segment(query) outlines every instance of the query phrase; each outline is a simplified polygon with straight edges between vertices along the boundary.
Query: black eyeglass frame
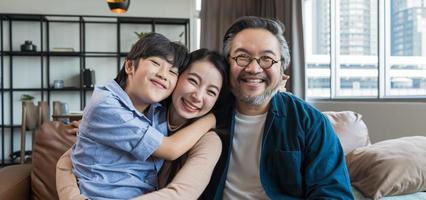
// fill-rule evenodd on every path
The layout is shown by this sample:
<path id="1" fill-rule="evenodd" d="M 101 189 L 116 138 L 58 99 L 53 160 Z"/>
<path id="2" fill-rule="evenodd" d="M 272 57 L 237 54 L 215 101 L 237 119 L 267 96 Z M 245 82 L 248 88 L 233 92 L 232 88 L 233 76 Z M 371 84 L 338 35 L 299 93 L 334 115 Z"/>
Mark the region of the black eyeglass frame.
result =
<path id="1" fill-rule="evenodd" d="M 238 66 L 244 68 L 251 64 L 254 59 L 262 69 L 268 69 L 270 68 L 275 64 L 279 62 L 268 56 L 262 56 L 258 58 L 244 55 L 240 55 L 232 57 L 231 57 L 236 63 Z M 262 57 L 267 57 L 267 58 L 272 60 L 272 64 L 271 65 L 267 67 L 263 67 L 260 63 L 260 61 Z M 241 57 L 250 59 L 246 66 L 238 64 L 238 58 L 242 58 Z M 283 61 L 283 59 L 280 59 L 279 61 Z"/>

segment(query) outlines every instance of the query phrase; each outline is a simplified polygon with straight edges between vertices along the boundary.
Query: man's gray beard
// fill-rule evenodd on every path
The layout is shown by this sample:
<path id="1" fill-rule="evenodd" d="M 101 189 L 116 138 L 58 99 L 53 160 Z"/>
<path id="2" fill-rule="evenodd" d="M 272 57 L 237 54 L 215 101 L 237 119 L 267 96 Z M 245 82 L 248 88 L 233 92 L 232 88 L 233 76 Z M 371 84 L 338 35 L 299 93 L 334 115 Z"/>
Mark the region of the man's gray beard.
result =
<path id="1" fill-rule="evenodd" d="M 280 81 L 273 89 L 269 90 L 267 90 L 262 94 L 255 96 L 244 96 L 241 94 L 240 94 L 239 90 L 232 89 L 233 94 L 234 94 L 237 99 L 237 100 L 250 105 L 254 105 L 256 106 L 261 105 L 265 102 L 270 100 L 278 91 L 278 90 L 281 83 Z"/>

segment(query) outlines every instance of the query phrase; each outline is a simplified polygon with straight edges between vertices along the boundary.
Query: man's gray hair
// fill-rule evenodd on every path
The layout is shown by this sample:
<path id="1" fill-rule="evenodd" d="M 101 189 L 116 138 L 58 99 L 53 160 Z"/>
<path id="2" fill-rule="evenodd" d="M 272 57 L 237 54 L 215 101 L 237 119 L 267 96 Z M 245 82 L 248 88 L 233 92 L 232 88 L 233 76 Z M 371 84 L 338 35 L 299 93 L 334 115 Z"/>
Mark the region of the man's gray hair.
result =
<path id="1" fill-rule="evenodd" d="M 227 31 L 224 36 L 223 43 L 223 52 L 225 56 L 229 56 L 230 50 L 230 44 L 236 35 L 240 32 L 245 29 L 252 28 L 256 29 L 257 28 L 264 29 L 268 31 L 274 35 L 277 39 L 279 43 L 281 58 L 282 67 L 281 71 L 283 72 L 288 66 L 290 62 L 290 57 L 289 48 L 286 40 L 284 37 L 284 32 L 285 28 L 283 23 L 276 19 L 270 19 L 252 16 L 244 16 L 246 17 L 241 17 L 235 21 Z"/>

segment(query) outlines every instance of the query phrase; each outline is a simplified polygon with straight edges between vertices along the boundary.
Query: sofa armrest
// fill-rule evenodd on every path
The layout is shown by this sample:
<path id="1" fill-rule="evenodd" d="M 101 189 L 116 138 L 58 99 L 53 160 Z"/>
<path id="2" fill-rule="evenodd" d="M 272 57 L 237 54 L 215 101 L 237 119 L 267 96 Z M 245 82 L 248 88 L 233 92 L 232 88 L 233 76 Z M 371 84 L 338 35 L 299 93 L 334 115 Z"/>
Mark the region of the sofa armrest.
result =
<path id="1" fill-rule="evenodd" d="M 21 199 L 30 199 L 31 187 L 31 174 L 32 164 L 25 164 L 23 165 L 14 165 L 6 167 L 0 169 L 0 199 L 6 199 L 10 200 Z"/>

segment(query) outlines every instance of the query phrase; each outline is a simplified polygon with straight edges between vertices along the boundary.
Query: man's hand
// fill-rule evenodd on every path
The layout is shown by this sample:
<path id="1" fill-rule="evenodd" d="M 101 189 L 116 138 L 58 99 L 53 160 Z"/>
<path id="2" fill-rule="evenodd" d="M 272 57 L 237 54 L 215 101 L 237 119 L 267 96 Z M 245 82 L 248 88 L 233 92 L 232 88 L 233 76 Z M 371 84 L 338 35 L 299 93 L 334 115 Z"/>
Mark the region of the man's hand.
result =
<path id="1" fill-rule="evenodd" d="M 286 92 L 286 86 L 285 88 L 287 80 L 291 77 L 288 75 L 283 74 L 282 76 L 282 80 L 279 87 L 279 91 L 282 92 Z"/>
<path id="2" fill-rule="evenodd" d="M 80 125 L 81 120 L 77 120 L 79 121 L 72 121 L 70 125 L 73 127 L 71 128 L 66 130 L 68 134 L 71 134 L 76 135 L 78 131 L 78 129 Z"/>

